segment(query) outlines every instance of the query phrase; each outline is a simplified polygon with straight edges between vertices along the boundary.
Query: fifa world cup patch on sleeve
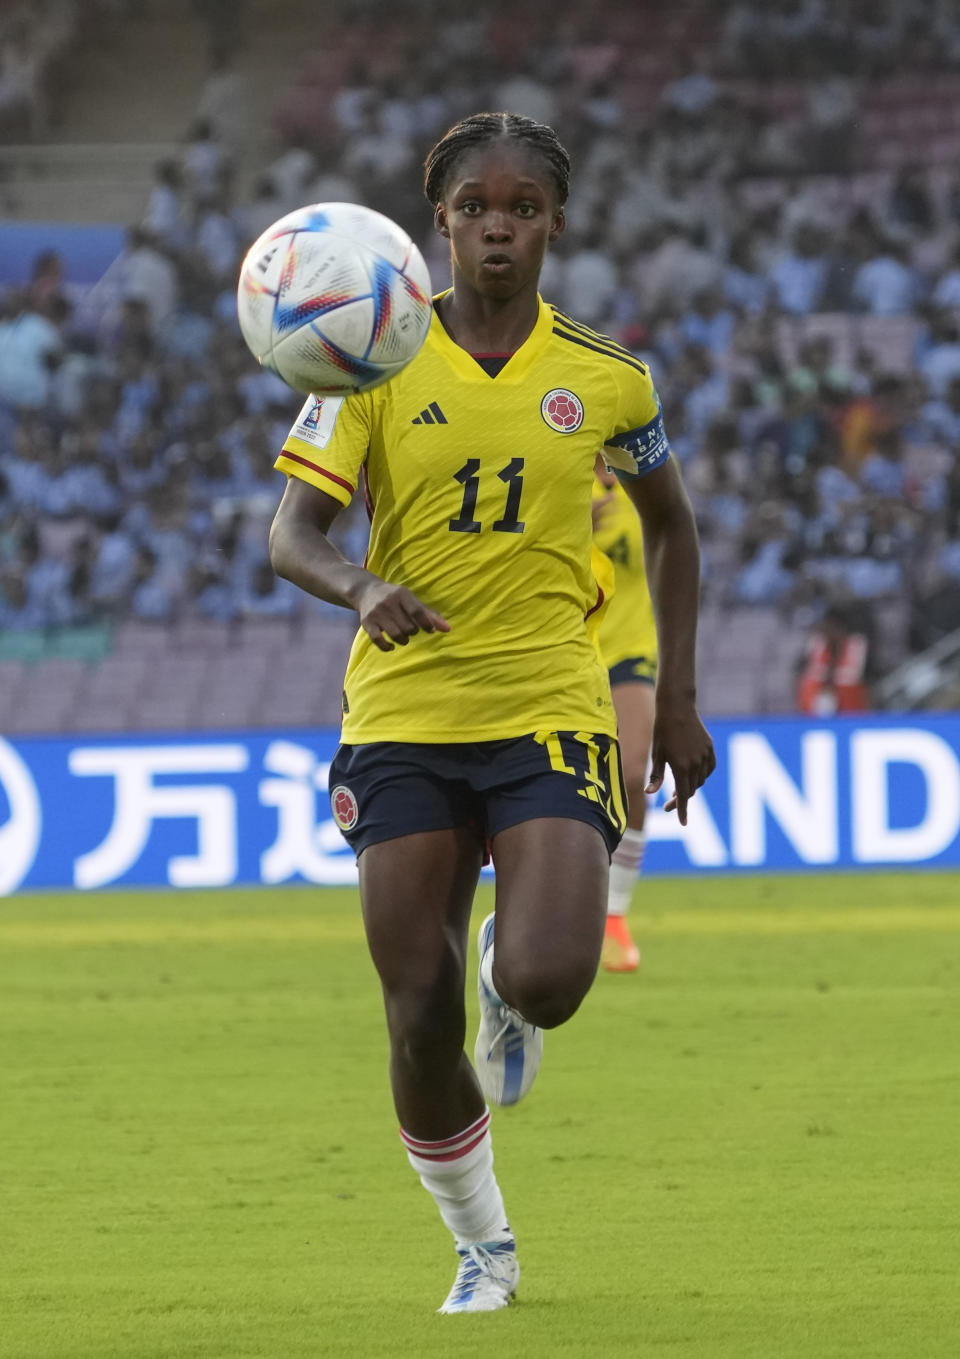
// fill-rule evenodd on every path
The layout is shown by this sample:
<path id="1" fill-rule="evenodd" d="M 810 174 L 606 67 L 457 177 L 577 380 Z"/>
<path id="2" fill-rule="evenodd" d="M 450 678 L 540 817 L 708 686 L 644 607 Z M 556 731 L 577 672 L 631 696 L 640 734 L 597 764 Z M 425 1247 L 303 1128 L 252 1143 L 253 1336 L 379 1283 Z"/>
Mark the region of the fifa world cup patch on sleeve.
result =
<path id="1" fill-rule="evenodd" d="M 311 396 L 304 405 L 291 432 L 291 436 L 321 449 L 325 448 L 333 434 L 344 399 L 340 397 L 328 397 L 322 398 Z"/>
<path id="2" fill-rule="evenodd" d="M 668 460 L 671 452 L 669 441 L 665 430 L 662 412 L 658 411 L 654 418 L 646 425 L 617 435 L 607 441 L 605 448 L 612 450 L 620 450 L 627 455 L 626 459 L 610 457 L 608 461 L 622 470 L 643 476 Z"/>

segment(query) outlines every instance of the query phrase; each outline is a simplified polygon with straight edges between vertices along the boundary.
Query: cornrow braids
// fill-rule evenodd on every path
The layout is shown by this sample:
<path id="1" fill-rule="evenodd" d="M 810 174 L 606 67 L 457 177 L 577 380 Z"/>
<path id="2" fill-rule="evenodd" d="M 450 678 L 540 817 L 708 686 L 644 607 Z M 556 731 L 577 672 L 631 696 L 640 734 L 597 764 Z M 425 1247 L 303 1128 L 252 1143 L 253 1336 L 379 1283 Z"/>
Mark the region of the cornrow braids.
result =
<path id="1" fill-rule="evenodd" d="M 451 127 L 431 150 L 426 158 L 424 188 L 427 199 L 435 208 L 442 198 L 447 180 L 460 156 L 475 148 L 501 138 L 520 141 L 542 156 L 556 185 L 559 203 L 564 204 L 569 193 L 570 156 L 552 128 L 522 115 L 503 112 L 484 112 L 466 118 Z"/>

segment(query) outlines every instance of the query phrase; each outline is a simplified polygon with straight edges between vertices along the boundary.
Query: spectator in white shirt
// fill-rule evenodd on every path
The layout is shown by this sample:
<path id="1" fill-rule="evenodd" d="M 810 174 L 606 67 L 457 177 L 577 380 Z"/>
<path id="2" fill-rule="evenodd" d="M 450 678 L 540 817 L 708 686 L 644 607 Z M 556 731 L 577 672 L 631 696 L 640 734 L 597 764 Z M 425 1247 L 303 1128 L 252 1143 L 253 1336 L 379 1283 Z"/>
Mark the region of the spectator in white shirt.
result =
<path id="1" fill-rule="evenodd" d="M 149 197 L 143 225 L 152 234 L 176 250 L 184 249 L 189 242 L 190 230 L 183 194 L 183 174 L 177 160 L 167 158 L 157 163 L 154 170 L 154 182 Z"/>
<path id="2" fill-rule="evenodd" d="M 54 370 L 62 352 L 63 344 L 61 329 L 69 310 L 68 303 L 54 295 L 43 303 L 32 303 L 24 299 L 23 306 L 0 323 L 0 402 L 12 408 L 42 409 L 50 399 Z"/>
<path id="3" fill-rule="evenodd" d="M 795 230 L 792 250 L 785 251 L 773 267 L 772 280 L 780 305 L 786 312 L 801 315 L 817 310 L 827 277 L 827 262 L 824 252 L 824 239 L 819 229 L 808 223 L 801 223 Z"/>
<path id="4" fill-rule="evenodd" d="M 920 299 L 921 281 L 917 273 L 909 264 L 906 247 L 899 243 L 889 241 L 882 245 L 880 253 L 859 267 L 853 280 L 853 298 L 868 314 L 879 316 L 903 315 L 912 311 Z"/>
<path id="5" fill-rule="evenodd" d="M 224 194 L 220 194 L 211 199 L 198 218 L 196 234 L 196 247 L 211 276 L 218 285 L 224 286 L 229 282 L 235 283 L 235 277 L 239 264 L 239 248 L 236 226 L 227 209 Z"/>
<path id="6" fill-rule="evenodd" d="M 198 119 L 189 131 L 189 141 L 183 156 L 184 167 L 194 202 L 205 202 L 216 196 L 224 186 L 229 170 L 229 159 L 225 147 L 218 139 L 214 127 L 208 120 Z"/>
<path id="7" fill-rule="evenodd" d="M 129 233 L 127 246 L 110 269 L 117 282 L 121 301 L 138 300 L 146 304 L 154 330 L 164 323 L 176 308 L 179 290 L 177 271 L 170 259 L 158 246 L 151 234 L 143 228 L 133 228 Z"/>
<path id="8" fill-rule="evenodd" d="M 317 167 L 316 158 L 311 150 L 297 138 L 289 142 L 278 157 L 267 167 L 266 174 L 275 189 L 277 196 L 283 205 L 283 212 L 290 211 L 305 204 L 308 200 L 305 196 L 305 187 L 316 174 Z"/>

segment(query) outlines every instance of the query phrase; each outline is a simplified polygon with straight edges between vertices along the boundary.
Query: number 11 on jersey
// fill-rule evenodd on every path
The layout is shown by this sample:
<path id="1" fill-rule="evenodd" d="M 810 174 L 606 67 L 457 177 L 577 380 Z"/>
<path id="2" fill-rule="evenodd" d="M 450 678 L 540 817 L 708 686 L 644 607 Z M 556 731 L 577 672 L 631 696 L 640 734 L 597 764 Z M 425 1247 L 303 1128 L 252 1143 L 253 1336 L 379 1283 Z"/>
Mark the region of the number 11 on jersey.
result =
<path id="1" fill-rule="evenodd" d="M 449 521 L 449 531 L 465 533 L 481 533 L 482 523 L 474 517 L 479 493 L 481 461 L 471 457 L 458 472 L 454 474 L 454 479 L 463 486 L 463 497 L 459 516 Z M 519 518 L 523 486 L 524 458 L 514 457 L 496 476 L 507 485 L 506 501 L 503 516 L 491 525 L 494 532 L 523 533 L 526 524 Z"/>

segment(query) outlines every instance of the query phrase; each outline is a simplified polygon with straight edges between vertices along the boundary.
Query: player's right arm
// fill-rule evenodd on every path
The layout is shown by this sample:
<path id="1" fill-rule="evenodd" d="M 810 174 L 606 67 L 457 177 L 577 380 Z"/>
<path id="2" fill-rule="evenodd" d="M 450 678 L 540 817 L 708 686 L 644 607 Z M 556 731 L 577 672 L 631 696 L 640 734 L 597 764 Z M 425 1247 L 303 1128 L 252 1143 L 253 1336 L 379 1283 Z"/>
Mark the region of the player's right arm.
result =
<path id="1" fill-rule="evenodd" d="M 392 584 L 345 559 L 327 536 L 337 513 L 350 502 L 357 487 L 370 442 L 373 413 L 370 396 L 364 395 L 349 400 L 308 398 L 286 440 L 275 466 L 287 474 L 288 483 L 270 532 L 270 560 L 275 572 L 318 598 L 359 612 L 361 625 L 380 650 L 389 652 L 418 632 L 449 631 L 449 624 L 403 586 Z"/>
<path id="2" fill-rule="evenodd" d="M 392 651 L 395 643 L 403 646 L 418 632 L 450 631 L 450 624 L 405 587 L 392 584 L 346 559 L 328 537 L 330 527 L 343 505 L 339 500 L 298 477 L 291 476 L 271 527 L 269 542 L 270 561 L 276 573 L 322 600 L 355 610 L 365 631 L 381 651 Z"/>

